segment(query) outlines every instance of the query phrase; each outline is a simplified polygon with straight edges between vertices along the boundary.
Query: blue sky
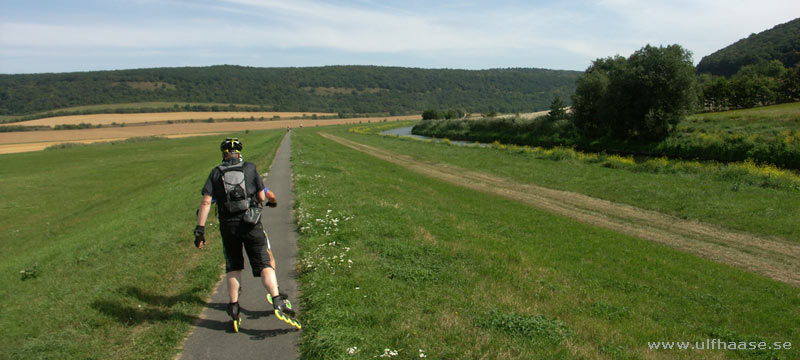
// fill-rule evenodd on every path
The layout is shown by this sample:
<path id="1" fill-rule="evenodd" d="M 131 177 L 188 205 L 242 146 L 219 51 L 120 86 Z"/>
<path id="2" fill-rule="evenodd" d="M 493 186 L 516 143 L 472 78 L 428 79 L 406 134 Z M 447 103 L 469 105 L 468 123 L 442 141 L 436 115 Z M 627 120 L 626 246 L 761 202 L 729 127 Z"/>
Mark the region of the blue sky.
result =
<path id="1" fill-rule="evenodd" d="M 617 55 L 627 56 L 646 44 L 658 45 L 679 44 L 693 52 L 695 61 L 752 33 L 757 33 L 800 16 L 800 0 L 743 1 L 739 0 L 676 0 L 520 1 L 506 0 L 484 1 L 463 1 L 278 0 L 75 0 L 0 0 L 0 73 L 33 73 L 230 64 L 265 67 L 340 65 L 345 64 L 440 68 L 478 69 L 516 67 L 583 70 L 596 58 Z"/>

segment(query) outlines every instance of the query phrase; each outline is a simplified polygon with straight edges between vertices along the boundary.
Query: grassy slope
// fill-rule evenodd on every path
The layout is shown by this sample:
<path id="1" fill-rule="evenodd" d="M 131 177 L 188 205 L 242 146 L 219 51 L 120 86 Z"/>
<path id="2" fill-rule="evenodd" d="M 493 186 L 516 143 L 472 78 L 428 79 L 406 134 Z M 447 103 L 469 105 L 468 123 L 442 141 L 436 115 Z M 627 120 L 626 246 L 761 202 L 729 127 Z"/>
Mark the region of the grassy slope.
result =
<path id="1" fill-rule="evenodd" d="M 495 174 L 528 183 L 586 194 L 595 197 L 723 226 L 730 229 L 759 234 L 779 236 L 794 242 L 800 241 L 800 194 L 800 190 L 768 188 L 746 184 L 735 178 L 720 178 L 712 175 L 694 174 L 665 174 L 638 172 L 603 167 L 599 165 L 575 161 L 557 161 L 533 159 L 525 154 L 513 153 L 503 150 L 476 148 L 465 148 L 385 137 L 359 135 L 350 133 L 341 128 L 335 134 L 368 144 L 379 146 L 395 152 L 408 154 L 416 158 L 434 162 L 450 163 L 466 168 Z"/>
<path id="2" fill-rule="evenodd" d="M 202 185 L 209 171 L 218 161 L 218 136 L 109 145 L 97 145 L 60 150 L 3 155 L 0 215 L 3 240 L 0 244 L 1 287 L 0 304 L 4 314 L 0 319 L 0 354 L 14 358 L 172 358 L 221 272 L 222 260 L 217 233 L 212 226 L 208 230 L 210 251 L 202 254 L 193 247 L 191 236 Z M 283 131 L 239 134 L 246 146 L 246 157 L 263 168 L 269 165 Z M 21 281 L 21 270 L 32 270 L 38 264 L 39 277 Z"/>
<path id="3" fill-rule="evenodd" d="M 321 138 L 308 129 L 294 132 L 294 167 L 301 232 L 300 251 L 305 329 L 301 352 L 308 358 L 374 358 L 388 349 L 399 350 L 402 358 L 418 357 L 419 348 L 430 358 L 661 358 L 712 356 L 756 358 L 797 358 L 797 350 L 770 353 L 756 352 L 649 351 L 647 341 L 677 340 L 692 341 L 716 338 L 732 340 L 800 341 L 795 325 L 800 321 L 800 290 L 651 243 L 571 221 L 498 197 L 473 192 L 432 180 Z M 423 146 L 428 155 L 443 158 L 467 157 L 473 162 L 483 157 L 486 163 L 498 160 L 493 153 L 465 154 L 471 150 L 359 135 L 352 137 L 396 150 Z M 347 355 L 347 348 L 357 347 L 355 356 Z"/>
<path id="4" fill-rule="evenodd" d="M 708 132 L 721 131 L 743 132 L 751 134 L 758 133 L 778 132 L 788 130 L 797 131 L 800 127 L 800 102 L 789 103 L 753 108 L 710 113 L 703 113 L 690 116 L 678 125 L 678 129 L 684 131 L 688 130 L 697 131 L 703 130 Z"/>

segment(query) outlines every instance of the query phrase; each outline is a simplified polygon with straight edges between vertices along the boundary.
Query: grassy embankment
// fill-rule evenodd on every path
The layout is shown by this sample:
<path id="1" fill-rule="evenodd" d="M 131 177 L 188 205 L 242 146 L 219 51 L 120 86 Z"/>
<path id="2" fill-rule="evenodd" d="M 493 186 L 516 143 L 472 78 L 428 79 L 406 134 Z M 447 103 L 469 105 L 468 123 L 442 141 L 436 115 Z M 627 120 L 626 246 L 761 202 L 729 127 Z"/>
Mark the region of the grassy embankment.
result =
<path id="1" fill-rule="evenodd" d="M 769 106 L 720 112 L 703 113 L 692 115 L 678 125 L 678 130 L 687 130 L 713 132 L 736 132 L 761 133 L 779 132 L 786 130 L 796 130 L 800 125 L 800 102 L 795 102 Z"/>
<path id="2" fill-rule="evenodd" d="M 0 170 L 1 187 L 0 230 L 4 240 L 0 244 L 0 289 L 0 306 L 3 310 L 0 319 L 0 357 L 53 359 L 172 358 L 222 272 L 219 235 L 212 224 L 208 226 L 210 252 L 201 253 L 194 248 L 191 235 L 200 198 L 200 190 L 210 169 L 219 162 L 219 136 L 84 146 L 20 154 L 0 155 L 5 166 Z M 236 133 L 244 141 L 247 159 L 264 168 L 268 166 L 285 131 Z"/>
<path id="3" fill-rule="evenodd" d="M 656 211 L 686 219 L 692 219 L 718 225 L 729 229 L 756 234 L 781 237 L 791 242 L 800 242 L 800 210 L 800 175 L 771 167 L 761 167 L 750 164 L 721 165 L 669 160 L 660 158 L 637 163 L 632 157 L 608 156 L 577 152 L 570 149 L 545 149 L 510 146 L 500 144 L 488 148 L 466 147 L 385 136 L 367 136 L 339 131 L 338 135 L 426 161 L 449 164 L 505 177 L 516 181 L 584 194 L 594 197 Z"/>
<path id="4" fill-rule="evenodd" d="M 372 358 L 396 350 L 402 358 L 418 358 L 420 350 L 431 358 L 694 358 L 703 356 L 745 358 L 797 358 L 800 338 L 795 326 L 800 320 L 800 289 L 655 244 L 555 216 L 504 198 L 467 190 L 428 178 L 317 136 L 315 128 L 295 131 L 293 155 L 301 237 L 300 254 L 304 331 L 301 351 L 308 358 Z M 587 190 L 592 194 L 612 190 L 612 196 L 639 199 L 655 196 L 655 207 L 682 203 L 681 212 L 713 207 L 701 203 L 704 186 L 716 180 L 636 173 L 594 165 L 533 159 L 506 151 L 450 146 L 385 137 L 350 134 L 342 127 L 324 131 L 432 162 L 449 163 L 520 180 Z M 703 341 L 708 338 L 729 341 L 792 341 L 793 351 L 648 350 L 647 341 Z M 718 184 L 709 191 L 727 201 L 725 192 L 742 196 L 734 207 L 763 198 L 762 188 L 745 188 L 736 193 Z M 796 234 L 796 225 L 778 222 L 776 231 L 767 225 L 742 225 L 749 230 Z M 696 184 L 675 195 L 669 193 L 685 184 Z M 771 198 L 785 196 L 767 188 Z M 766 214 L 757 214 L 754 221 L 764 221 Z M 774 208 L 769 212 L 786 213 L 788 209 Z M 797 195 L 790 205 L 797 209 Z"/>
<path id="5" fill-rule="evenodd" d="M 675 158 L 712 160 L 729 162 L 751 159 L 759 163 L 766 163 L 788 168 L 800 169 L 800 102 L 717 113 L 699 114 L 690 116 L 679 124 L 676 132 L 664 140 L 656 143 L 629 143 L 608 139 L 592 140 L 582 139 L 567 120 L 551 121 L 544 117 L 537 119 L 498 119 L 431 121 L 422 123 L 414 129 L 415 134 L 462 140 L 489 142 L 497 141 L 507 144 L 538 146 L 572 146 L 589 151 L 603 151 L 654 156 L 667 156 Z"/>

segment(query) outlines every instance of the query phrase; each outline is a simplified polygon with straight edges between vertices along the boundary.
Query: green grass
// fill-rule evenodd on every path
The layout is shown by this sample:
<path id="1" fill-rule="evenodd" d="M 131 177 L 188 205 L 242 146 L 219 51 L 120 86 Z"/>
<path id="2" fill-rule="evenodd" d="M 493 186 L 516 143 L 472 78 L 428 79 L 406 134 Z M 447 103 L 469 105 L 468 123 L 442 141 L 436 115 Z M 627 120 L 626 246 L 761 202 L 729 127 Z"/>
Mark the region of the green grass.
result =
<path id="1" fill-rule="evenodd" d="M 690 116 L 678 125 L 678 130 L 707 131 L 725 131 L 755 133 L 776 132 L 788 130 L 798 130 L 800 126 L 800 102 L 789 103 L 753 108 L 711 113 L 703 113 Z"/>
<path id="2" fill-rule="evenodd" d="M 419 358 L 419 350 L 431 359 L 592 358 L 628 359 L 721 357 L 793 359 L 799 357 L 800 289 L 651 243 L 549 214 L 500 197 L 478 193 L 428 178 L 317 136 L 315 128 L 293 131 L 293 160 L 298 219 L 301 230 L 299 262 L 304 324 L 301 352 L 305 359 L 376 358 L 388 350 L 398 351 L 400 358 Z M 505 166 L 531 163 L 516 170 L 517 178 L 531 179 L 530 174 L 573 164 L 533 160 L 491 150 L 469 149 L 347 133 L 343 126 L 335 134 L 432 161 L 468 164 L 471 169 L 505 174 Z M 704 341 L 707 337 L 740 340 L 793 341 L 793 351 L 649 351 L 647 341 Z M 598 183 L 610 182 L 611 178 L 593 179 L 592 169 L 571 170 L 585 182 Z M 619 170 L 605 169 L 601 174 L 617 172 L 612 179 L 642 178 Z M 551 177 L 570 182 L 563 172 Z"/>
<path id="3" fill-rule="evenodd" d="M 405 139 L 351 133 L 342 127 L 329 131 L 339 136 L 399 153 L 410 155 L 417 159 L 438 163 L 450 163 L 464 168 L 494 174 L 525 183 L 530 183 L 556 189 L 572 191 L 615 202 L 627 204 L 684 218 L 694 219 L 735 230 L 757 234 L 779 236 L 793 242 L 800 242 L 800 188 L 778 186 L 772 187 L 751 179 L 749 175 L 739 175 L 735 172 L 676 172 L 672 171 L 658 172 L 605 166 L 603 162 L 589 162 L 570 159 L 557 160 L 537 159 L 532 155 L 523 152 L 485 148 L 452 146 Z"/>
<path id="4" fill-rule="evenodd" d="M 3 186 L 0 190 L 0 233 L 3 239 L 0 243 L 0 307 L 2 311 L 0 318 L 0 358 L 76 359 L 172 359 L 222 272 L 219 236 L 213 224 L 207 231 L 210 249 L 202 253 L 194 248 L 191 234 L 196 220 L 195 212 L 200 202 L 200 190 L 211 168 L 219 162 L 219 136 L 167 140 L 133 141 L 0 156 L 4 165 L 0 171 Z M 245 145 L 245 157 L 263 169 L 270 163 L 284 131 L 237 133 Z"/>

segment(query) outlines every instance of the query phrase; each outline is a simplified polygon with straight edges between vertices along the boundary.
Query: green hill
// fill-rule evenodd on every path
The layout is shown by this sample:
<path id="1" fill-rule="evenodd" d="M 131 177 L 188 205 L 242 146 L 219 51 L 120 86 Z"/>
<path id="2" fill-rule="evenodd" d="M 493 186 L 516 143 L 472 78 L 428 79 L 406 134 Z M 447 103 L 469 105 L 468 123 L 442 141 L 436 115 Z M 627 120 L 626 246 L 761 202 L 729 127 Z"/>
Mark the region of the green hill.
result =
<path id="1" fill-rule="evenodd" d="M 575 89 L 575 81 L 582 72 L 525 68 L 480 70 L 429 69 L 367 66 L 338 66 L 295 68 L 259 68 L 223 65 L 206 67 L 164 68 L 50 74 L 0 75 L 0 115 L 20 115 L 85 105 L 162 101 L 259 105 L 274 111 L 309 111 L 351 113 L 382 113 L 395 114 L 418 113 L 428 108 L 445 109 L 458 109 L 471 112 L 520 112 L 546 109 L 556 95 L 568 100 Z"/>
<path id="2" fill-rule="evenodd" d="M 800 62 L 800 17 L 789 22 L 778 25 L 770 29 L 757 34 L 752 34 L 748 37 L 740 40 L 733 44 L 702 58 L 697 67 L 698 73 L 709 73 L 715 75 L 732 76 L 743 66 L 774 60 L 779 60 L 787 67 L 793 67 Z"/>

